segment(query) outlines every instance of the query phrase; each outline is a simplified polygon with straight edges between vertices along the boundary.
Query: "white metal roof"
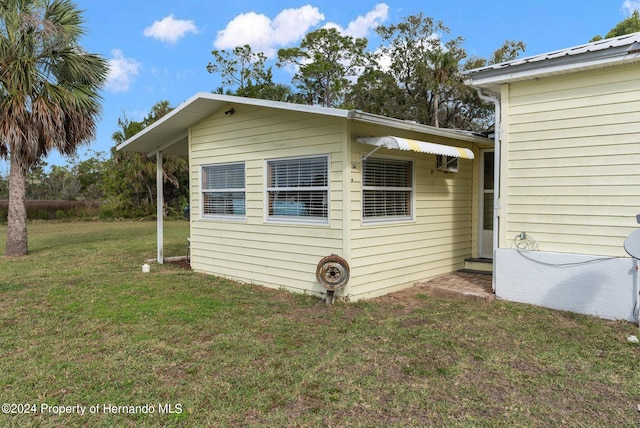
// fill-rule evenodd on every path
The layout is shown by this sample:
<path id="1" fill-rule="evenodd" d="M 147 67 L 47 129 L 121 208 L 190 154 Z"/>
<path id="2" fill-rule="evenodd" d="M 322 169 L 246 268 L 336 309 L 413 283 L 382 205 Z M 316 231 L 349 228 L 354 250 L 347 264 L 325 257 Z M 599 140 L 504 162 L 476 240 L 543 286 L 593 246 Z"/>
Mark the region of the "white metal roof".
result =
<path id="1" fill-rule="evenodd" d="M 640 61 L 640 32 L 625 35 L 541 54 L 511 61 L 466 71 L 464 73 L 467 77 L 466 83 L 472 86 L 485 89 L 498 94 L 500 84 L 516 81 L 532 79 L 550 75 L 561 74 L 583 70 L 600 68 L 616 64 Z"/>
<path id="2" fill-rule="evenodd" d="M 491 143 L 489 139 L 470 132 L 433 127 L 358 111 L 306 105 L 241 97 L 208 93 L 198 93 L 189 99 L 158 121 L 154 123 L 126 141 L 117 146 L 117 150 L 140 152 L 151 154 L 160 151 L 167 154 L 188 155 L 188 130 L 192 126 L 223 109 L 227 109 L 240 105 L 250 105 L 299 112 L 304 112 L 326 116 L 340 117 L 358 122 L 381 125 L 402 130 L 413 131 L 470 142 L 483 143 Z"/>

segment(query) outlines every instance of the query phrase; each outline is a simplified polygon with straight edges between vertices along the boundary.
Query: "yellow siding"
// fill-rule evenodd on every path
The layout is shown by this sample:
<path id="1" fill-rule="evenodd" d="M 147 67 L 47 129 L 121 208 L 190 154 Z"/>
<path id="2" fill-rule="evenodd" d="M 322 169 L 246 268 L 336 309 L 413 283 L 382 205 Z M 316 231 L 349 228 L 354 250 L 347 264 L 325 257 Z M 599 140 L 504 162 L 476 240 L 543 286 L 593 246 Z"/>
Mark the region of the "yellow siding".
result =
<path id="1" fill-rule="evenodd" d="M 320 293 L 325 291 L 315 278 L 317 263 L 325 256 L 335 254 L 345 257 L 351 266 L 351 280 L 339 294 L 354 299 L 377 296 L 463 267 L 464 259 L 472 255 L 474 220 L 474 161 L 460 159 L 460 173 L 436 172 L 436 155 L 380 149 L 375 156 L 410 158 L 414 160 L 415 194 L 415 217 L 412 221 L 364 224 L 361 217 L 361 167 L 352 165 L 374 147 L 353 142 L 352 135 L 398 135 L 399 131 L 381 126 L 355 124 L 345 119 L 258 107 L 234 105 L 235 113 L 230 116 L 217 114 L 190 129 L 191 216 L 192 266 L 196 270 L 242 281 L 273 287 Z M 329 225 L 313 225 L 267 222 L 265 218 L 265 160 L 308 155 L 330 155 L 330 204 Z M 245 161 L 246 171 L 246 220 L 221 220 L 200 218 L 200 175 L 202 165 Z M 472 144 L 434 136 L 430 142 L 473 148 Z M 425 139 L 420 133 L 404 132 L 406 138 Z"/>
<path id="2" fill-rule="evenodd" d="M 220 113 L 191 128 L 190 156 L 192 223 L 192 265 L 194 269 L 242 281 L 278 288 L 283 286 L 292 289 L 320 292 L 324 290 L 316 281 L 315 272 L 318 261 L 323 257 L 333 253 L 343 253 L 343 144 L 346 140 L 343 119 L 234 104 L 235 113 L 231 117 Z M 330 170 L 330 220 L 328 225 L 270 223 L 265 220 L 265 168 L 267 159 L 329 154 Z M 246 170 L 246 221 L 205 219 L 200 218 L 200 171 L 202 165 L 244 161 Z"/>
<path id="3" fill-rule="evenodd" d="M 523 231 L 534 237 L 544 251 L 624 256 L 623 241 L 637 226 L 634 216 L 640 212 L 640 80 L 640 65 L 628 65 L 513 84 L 503 89 L 504 116 L 503 158 L 507 160 L 507 170 L 503 170 L 503 205 L 507 220 L 501 235 L 501 247 L 510 247 L 512 238 Z"/>
<path id="4" fill-rule="evenodd" d="M 380 149 L 373 156 L 414 159 L 416 189 L 415 200 L 415 218 L 411 221 L 390 222 L 378 224 L 363 223 L 361 210 L 362 196 L 361 186 L 362 182 L 361 167 L 351 168 L 350 214 L 351 254 L 350 264 L 352 275 L 345 292 L 353 299 L 375 297 L 464 267 L 464 259 L 472 255 L 473 213 L 473 161 L 461 159 L 459 173 L 436 172 L 436 155 Z M 370 152 L 374 147 L 353 142 L 351 146 L 351 163 L 358 163 L 362 156 Z M 354 135 L 383 135 L 394 132 L 380 129 L 353 129 Z M 472 144 L 434 137 L 429 142 L 472 148 Z M 410 134 L 401 136 L 420 140 L 423 136 Z"/>

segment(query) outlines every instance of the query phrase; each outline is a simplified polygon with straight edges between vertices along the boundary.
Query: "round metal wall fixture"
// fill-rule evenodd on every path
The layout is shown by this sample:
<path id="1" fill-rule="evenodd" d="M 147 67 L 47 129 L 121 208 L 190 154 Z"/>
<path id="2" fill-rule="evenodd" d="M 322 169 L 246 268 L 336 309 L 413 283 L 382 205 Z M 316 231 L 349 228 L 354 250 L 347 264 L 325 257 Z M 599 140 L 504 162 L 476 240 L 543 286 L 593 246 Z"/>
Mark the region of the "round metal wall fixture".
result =
<path id="1" fill-rule="evenodd" d="M 322 286 L 328 290 L 333 291 L 337 290 L 344 286 L 349 281 L 350 269 L 348 263 L 342 257 L 335 255 L 331 255 L 321 259 L 317 266 L 316 275 L 318 281 Z"/>

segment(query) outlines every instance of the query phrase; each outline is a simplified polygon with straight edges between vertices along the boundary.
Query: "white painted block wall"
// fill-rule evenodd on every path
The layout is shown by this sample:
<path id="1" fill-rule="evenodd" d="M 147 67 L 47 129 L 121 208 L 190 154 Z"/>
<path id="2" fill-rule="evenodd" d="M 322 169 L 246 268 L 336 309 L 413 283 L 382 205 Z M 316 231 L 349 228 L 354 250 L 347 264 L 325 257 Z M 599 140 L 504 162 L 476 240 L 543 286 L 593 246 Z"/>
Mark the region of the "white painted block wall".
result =
<path id="1" fill-rule="evenodd" d="M 638 273 L 636 269 L 636 260 L 631 258 L 611 258 L 589 255 L 531 251 L 521 253 L 514 249 L 498 249 L 495 258 L 496 296 L 501 299 L 596 316 L 607 319 L 619 319 L 636 322 L 634 310 L 638 296 Z"/>

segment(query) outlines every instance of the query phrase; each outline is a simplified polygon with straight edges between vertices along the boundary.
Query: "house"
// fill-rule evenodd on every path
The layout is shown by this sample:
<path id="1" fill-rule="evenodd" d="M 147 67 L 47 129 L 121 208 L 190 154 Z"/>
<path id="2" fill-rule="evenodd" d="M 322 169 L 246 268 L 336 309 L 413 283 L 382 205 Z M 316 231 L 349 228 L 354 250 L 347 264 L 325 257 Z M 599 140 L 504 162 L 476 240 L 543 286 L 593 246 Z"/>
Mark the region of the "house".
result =
<path id="1" fill-rule="evenodd" d="M 189 156 L 191 217 L 190 222 L 191 264 L 194 270 L 262 286 L 347 298 L 351 300 L 379 296 L 464 267 L 466 258 L 481 256 L 483 246 L 491 251 L 490 219 L 483 218 L 485 196 L 491 194 L 492 174 L 493 140 L 472 133 L 437 128 L 356 111 L 286 103 L 206 93 L 198 93 L 156 123 L 120 145 L 118 150 L 144 152 L 161 160 L 163 153 Z M 162 215 L 158 216 L 158 260 L 162 262 Z M 158 170 L 159 190 L 162 184 L 162 170 Z"/>
<path id="2" fill-rule="evenodd" d="M 497 120 L 496 156 L 495 225 L 494 292 L 499 298 L 614 319 L 636 320 L 638 313 L 638 263 L 624 251 L 625 238 L 639 227 L 635 218 L 640 211 L 640 32 L 473 70 L 466 72 L 467 84 L 477 88 L 482 96 L 495 103 Z"/>

